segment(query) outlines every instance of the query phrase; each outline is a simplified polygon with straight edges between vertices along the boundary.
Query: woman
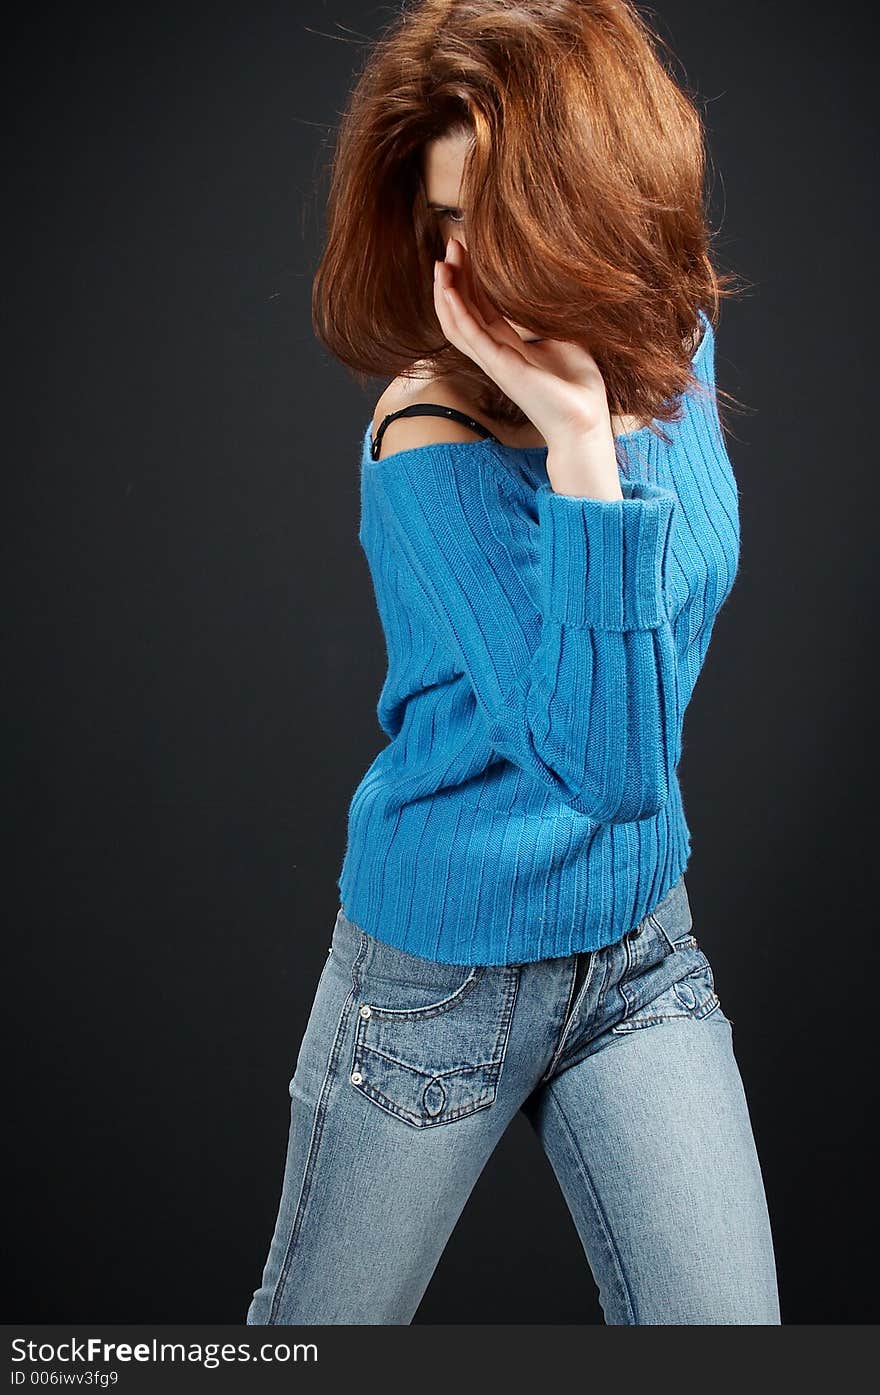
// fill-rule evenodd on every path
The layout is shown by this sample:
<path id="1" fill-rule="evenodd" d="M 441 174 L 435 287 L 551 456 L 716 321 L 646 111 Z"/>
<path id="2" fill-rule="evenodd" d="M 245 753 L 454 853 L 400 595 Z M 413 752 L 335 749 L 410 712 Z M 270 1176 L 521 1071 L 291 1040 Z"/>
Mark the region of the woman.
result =
<path id="1" fill-rule="evenodd" d="M 390 660 L 377 717 L 389 738 L 351 798 L 339 912 L 291 1083 L 290 1139 L 275 1230 L 248 1324 L 409 1323 L 480 1171 L 519 1108 L 538 1132 L 577 1226 L 608 1324 L 779 1324 L 773 1246 L 761 1173 L 728 1020 L 694 929 L 684 876 L 691 845 L 677 775 L 684 717 L 718 611 L 733 587 L 740 552 L 737 491 L 716 408 L 713 319 L 723 290 L 707 253 L 702 133 L 697 112 L 657 59 L 653 37 L 630 4 L 566 0 L 429 0 L 408 10 L 371 53 L 342 124 L 330 192 L 328 240 L 315 283 L 315 319 L 322 341 L 358 373 L 394 374 L 362 439 L 360 540 L 370 565 Z"/>

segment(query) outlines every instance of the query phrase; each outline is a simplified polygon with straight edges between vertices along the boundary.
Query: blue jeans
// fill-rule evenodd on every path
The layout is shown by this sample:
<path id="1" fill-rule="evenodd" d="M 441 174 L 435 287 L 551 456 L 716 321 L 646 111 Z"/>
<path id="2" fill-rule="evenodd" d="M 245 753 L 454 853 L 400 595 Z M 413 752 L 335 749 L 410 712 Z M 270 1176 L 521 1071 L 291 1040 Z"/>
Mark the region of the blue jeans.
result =
<path id="1" fill-rule="evenodd" d="M 773 1244 L 762 1177 L 728 1017 L 723 1013 L 709 962 L 695 935 L 683 876 L 637 927 L 614 945 L 565 957 L 499 966 L 444 965 L 410 955 L 371 936 L 339 912 L 290 1085 L 291 1121 L 279 1211 L 262 1278 L 247 1311 L 246 1324 L 408 1324 L 480 1173 L 516 1112 L 522 1108 L 549 1158 L 578 1231 L 608 1324 L 780 1324 Z"/>

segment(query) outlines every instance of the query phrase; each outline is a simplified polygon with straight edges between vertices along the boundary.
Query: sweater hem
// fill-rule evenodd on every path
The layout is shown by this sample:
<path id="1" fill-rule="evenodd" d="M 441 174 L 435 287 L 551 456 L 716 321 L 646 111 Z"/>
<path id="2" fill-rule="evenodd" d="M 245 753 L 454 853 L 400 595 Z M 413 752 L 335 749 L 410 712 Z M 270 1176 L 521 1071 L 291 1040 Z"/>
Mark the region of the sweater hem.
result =
<path id="1" fill-rule="evenodd" d="M 669 803 L 652 819 L 630 824 L 590 826 L 578 833 L 569 820 L 543 834 L 535 827 L 459 804 L 454 831 L 445 820 L 441 839 L 432 833 L 431 810 L 421 803 L 393 813 L 384 837 L 376 834 L 377 808 L 352 807 L 347 848 L 337 883 L 340 902 L 348 919 L 373 938 L 405 952 L 442 964 L 473 967 L 535 962 L 603 948 L 619 941 L 657 906 L 689 867 L 691 842 L 676 781 Z M 516 849 L 509 872 L 504 872 L 504 850 Z"/>

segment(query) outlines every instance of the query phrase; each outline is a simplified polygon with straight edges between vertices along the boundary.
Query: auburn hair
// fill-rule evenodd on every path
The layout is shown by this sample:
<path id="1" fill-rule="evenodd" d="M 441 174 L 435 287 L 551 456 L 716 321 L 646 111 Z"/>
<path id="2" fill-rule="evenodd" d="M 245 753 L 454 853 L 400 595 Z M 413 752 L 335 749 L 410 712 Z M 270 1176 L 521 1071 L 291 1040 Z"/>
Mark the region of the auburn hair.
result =
<path id="1" fill-rule="evenodd" d="M 673 79 L 657 52 L 663 44 L 630 0 L 420 0 L 404 4 L 393 24 L 369 48 L 341 120 L 330 165 L 325 244 L 312 284 L 312 320 L 318 340 L 359 378 L 412 376 L 416 362 L 465 385 L 474 407 L 515 426 L 527 422 L 523 412 L 474 361 L 444 338 L 433 304 L 433 262 L 445 255 L 438 214 L 428 209 L 422 163 L 425 143 L 451 133 L 469 133 L 461 187 L 471 272 L 482 294 L 504 316 L 536 335 L 580 342 L 591 351 L 604 378 L 610 412 L 660 422 L 680 419 L 680 396 L 689 388 L 700 390 L 690 363 L 700 332 L 698 308 L 717 326 L 721 299 L 738 293 L 713 264 L 705 200 L 706 144 L 700 113 L 686 86 Z"/>

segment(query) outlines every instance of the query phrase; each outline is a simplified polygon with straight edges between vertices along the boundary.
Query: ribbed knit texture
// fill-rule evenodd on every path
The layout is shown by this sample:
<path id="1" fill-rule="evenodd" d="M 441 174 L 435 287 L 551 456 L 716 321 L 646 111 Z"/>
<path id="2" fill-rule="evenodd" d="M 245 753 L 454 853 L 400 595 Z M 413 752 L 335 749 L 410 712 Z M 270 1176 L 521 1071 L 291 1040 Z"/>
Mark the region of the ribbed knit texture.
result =
<path id="1" fill-rule="evenodd" d="M 681 421 L 666 424 L 669 444 L 644 429 L 618 438 L 622 500 L 607 501 L 555 493 L 547 479 L 547 448 L 516 448 L 481 439 L 394 452 L 376 463 L 369 458 L 370 422 L 361 443 L 361 542 L 373 580 L 389 660 L 376 714 L 390 740 L 373 761 L 352 796 L 338 891 L 348 917 L 372 935 L 415 955 L 450 964 L 503 964 L 571 954 L 616 942 L 661 900 L 686 867 L 692 847 L 678 777 L 684 715 L 705 657 L 715 619 L 736 578 L 740 538 L 738 490 L 721 431 L 714 396 L 714 333 L 702 314 L 703 335 L 692 360 L 696 377 L 713 389 L 709 399 L 689 389 Z"/>

